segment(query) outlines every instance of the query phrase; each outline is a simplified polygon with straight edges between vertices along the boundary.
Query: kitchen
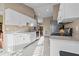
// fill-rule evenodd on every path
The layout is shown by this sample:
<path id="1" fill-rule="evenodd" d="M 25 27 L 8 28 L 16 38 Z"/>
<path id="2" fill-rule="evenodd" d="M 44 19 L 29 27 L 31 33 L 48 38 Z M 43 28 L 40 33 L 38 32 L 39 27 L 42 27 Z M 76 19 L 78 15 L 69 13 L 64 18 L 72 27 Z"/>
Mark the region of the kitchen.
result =
<path id="1" fill-rule="evenodd" d="M 25 54 L 26 56 L 31 55 L 31 56 L 33 55 L 40 56 L 44 55 L 42 56 L 59 56 L 61 55 L 61 51 L 68 52 L 79 55 L 79 52 L 76 52 L 79 50 L 78 46 L 79 48 L 79 43 L 78 39 L 79 35 L 79 25 L 78 27 L 79 19 L 79 12 L 78 14 L 79 7 L 78 9 L 79 4 L 61 3 L 40 3 L 42 4 L 29 3 L 31 4 L 27 3 L 21 4 L 20 2 L 19 4 L 17 3 L 12 4 L 6 3 L 8 4 L 4 4 L 5 6 L 4 14 L 5 12 L 4 17 L 5 18 L 4 25 L 5 23 L 4 29 L 5 27 L 4 32 L 5 32 L 3 36 L 5 40 L 5 48 L 6 48 L 5 50 L 9 53 L 11 53 L 9 54 L 16 52 L 14 51 L 18 51 L 22 53 L 23 49 L 24 47 L 24 49 L 28 46 L 30 47 L 28 48 L 27 49 Z M 19 56 L 20 53 L 17 52 Z M 28 53 L 26 52 L 31 51 Z M 8 53 L 4 54 L 7 55 L 7 54 Z M 40 51 L 42 52 L 39 52 Z M 16 53 L 15 54 L 16 56 Z"/>

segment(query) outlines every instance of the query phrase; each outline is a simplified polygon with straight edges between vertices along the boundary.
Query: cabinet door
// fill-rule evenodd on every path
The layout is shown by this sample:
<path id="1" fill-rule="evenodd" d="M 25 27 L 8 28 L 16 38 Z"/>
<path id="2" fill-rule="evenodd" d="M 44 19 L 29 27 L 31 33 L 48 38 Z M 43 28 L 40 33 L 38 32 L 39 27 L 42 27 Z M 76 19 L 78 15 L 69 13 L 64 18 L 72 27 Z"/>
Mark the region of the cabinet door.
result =
<path id="1" fill-rule="evenodd" d="M 34 32 L 30 34 L 30 40 L 32 43 L 35 39 L 36 41 L 36 32 Z"/>
<path id="2" fill-rule="evenodd" d="M 14 45 L 20 45 L 24 43 L 22 34 L 18 33 L 20 34 L 14 34 Z"/>
<path id="3" fill-rule="evenodd" d="M 16 11 L 12 9 L 8 8 L 9 9 L 5 9 L 5 24 L 8 25 L 22 25 L 20 26 L 24 25 L 22 26 L 26 25 L 27 21 L 29 23 L 34 23 L 32 24 L 36 25 L 36 20 L 35 20 L 32 18 L 23 14 Z"/>
<path id="4" fill-rule="evenodd" d="M 23 38 L 24 37 L 23 39 L 25 44 L 26 42 L 27 44 L 31 42 L 30 38 L 30 34 L 24 34 Z"/>
<path id="5" fill-rule="evenodd" d="M 9 34 L 6 34 L 5 37 L 7 45 L 7 47 L 12 47 L 14 45 L 13 40 L 13 35 Z"/>
<path id="6" fill-rule="evenodd" d="M 79 17 L 79 4 L 70 3 L 72 4 L 68 3 L 70 4 L 66 4 L 63 6 L 65 9 L 65 17 L 63 18 L 74 18 Z"/>
<path id="7" fill-rule="evenodd" d="M 61 19 L 63 20 L 68 19 L 75 18 L 79 18 L 79 4 L 71 3 L 72 4 L 68 3 L 62 3 L 64 4 L 60 4 L 59 14 L 58 15 L 58 19 L 62 20 Z"/>

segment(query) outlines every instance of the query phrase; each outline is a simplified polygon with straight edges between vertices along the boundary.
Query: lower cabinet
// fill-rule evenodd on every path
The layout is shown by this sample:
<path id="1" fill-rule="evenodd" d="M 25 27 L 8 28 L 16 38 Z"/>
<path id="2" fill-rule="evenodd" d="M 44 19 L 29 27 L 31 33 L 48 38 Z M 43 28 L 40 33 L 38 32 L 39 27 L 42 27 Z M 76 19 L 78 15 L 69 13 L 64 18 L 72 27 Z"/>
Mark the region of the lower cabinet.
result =
<path id="1" fill-rule="evenodd" d="M 50 56 L 60 56 L 60 51 L 69 52 L 70 53 L 79 54 L 79 41 L 74 40 L 70 39 L 71 40 L 65 39 L 60 38 L 62 39 L 58 39 L 61 37 L 58 38 L 54 39 L 56 38 L 51 38 L 50 41 Z M 64 53 L 63 55 L 65 55 Z"/>
<path id="2" fill-rule="evenodd" d="M 20 49 L 29 44 L 35 40 L 36 40 L 36 32 L 32 32 L 30 33 L 10 33 L 6 34 L 5 39 L 6 37 L 6 44 L 7 42 L 6 47 L 9 48 L 16 49 Z"/>

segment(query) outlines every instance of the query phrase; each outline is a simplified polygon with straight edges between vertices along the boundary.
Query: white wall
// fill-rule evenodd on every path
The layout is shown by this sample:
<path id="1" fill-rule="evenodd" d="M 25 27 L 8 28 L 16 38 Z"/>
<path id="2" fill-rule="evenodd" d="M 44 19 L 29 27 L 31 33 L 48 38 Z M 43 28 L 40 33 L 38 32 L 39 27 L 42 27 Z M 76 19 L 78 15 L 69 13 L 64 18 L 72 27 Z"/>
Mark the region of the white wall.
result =
<path id="1" fill-rule="evenodd" d="M 50 55 L 53 56 L 59 56 L 59 51 L 62 51 L 60 50 L 69 52 L 79 54 L 79 41 L 67 40 L 66 38 L 65 40 L 61 39 L 50 39 Z"/>
<path id="2" fill-rule="evenodd" d="M 8 25 L 22 25 L 20 26 L 25 25 L 26 25 L 27 22 L 32 23 L 36 24 L 34 23 L 37 22 L 33 19 L 18 12 L 16 12 L 16 11 L 9 8 L 5 10 L 5 24 Z"/>

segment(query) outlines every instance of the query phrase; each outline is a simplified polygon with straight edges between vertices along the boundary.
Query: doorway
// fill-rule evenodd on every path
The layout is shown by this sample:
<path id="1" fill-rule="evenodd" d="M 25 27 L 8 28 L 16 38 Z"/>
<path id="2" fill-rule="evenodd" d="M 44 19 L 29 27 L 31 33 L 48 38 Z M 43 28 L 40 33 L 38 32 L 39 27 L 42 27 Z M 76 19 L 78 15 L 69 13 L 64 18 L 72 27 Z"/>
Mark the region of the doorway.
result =
<path id="1" fill-rule="evenodd" d="M 0 48 L 3 48 L 3 29 L 2 31 L 3 23 L 3 17 L 4 16 L 0 15 Z"/>

